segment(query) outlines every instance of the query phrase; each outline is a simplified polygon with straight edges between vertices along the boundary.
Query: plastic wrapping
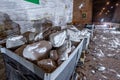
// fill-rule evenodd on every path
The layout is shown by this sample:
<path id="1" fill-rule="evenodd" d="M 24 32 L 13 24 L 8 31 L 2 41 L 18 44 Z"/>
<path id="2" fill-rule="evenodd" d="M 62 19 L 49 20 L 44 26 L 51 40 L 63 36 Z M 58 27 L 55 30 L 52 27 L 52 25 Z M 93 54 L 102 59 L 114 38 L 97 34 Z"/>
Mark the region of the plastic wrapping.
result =
<path id="1" fill-rule="evenodd" d="M 51 59 L 44 59 L 37 62 L 37 63 L 39 67 L 43 69 L 46 73 L 50 73 L 54 71 L 56 68 L 57 67 L 55 62 Z"/>
<path id="2" fill-rule="evenodd" d="M 66 38 L 66 31 L 61 31 L 54 33 L 50 35 L 50 40 L 52 44 L 54 47 L 58 47 L 62 46 Z"/>
<path id="3" fill-rule="evenodd" d="M 51 50 L 50 53 L 50 59 L 55 60 L 53 61 L 57 61 L 59 57 L 57 51 L 55 50 Z"/>
<path id="4" fill-rule="evenodd" d="M 22 45 L 25 44 L 26 40 L 26 38 L 25 38 L 21 35 L 19 36 L 9 37 L 6 41 L 6 47 L 9 48 L 14 48 Z"/>
<path id="5" fill-rule="evenodd" d="M 48 57 L 49 54 L 48 53 L 52 48 L 52 46 L 50 42 L 48 41 L 40 41 L 35 43 L 34 43 L 27 46 L 23 51 L 23 57 L 27 58 L 28 59 L 33 61 L 38 60 L 44 59 Z"/>
<path id="6" fill-rule="evenodd" d="M 58 49 L 58 53 L 60 57 L 59 56 L 59 60 L 63 61 L 68 59 L 69 55 L 69 54 L 71 51 L 71 41 L 66 40 L 62 46 Z"/>

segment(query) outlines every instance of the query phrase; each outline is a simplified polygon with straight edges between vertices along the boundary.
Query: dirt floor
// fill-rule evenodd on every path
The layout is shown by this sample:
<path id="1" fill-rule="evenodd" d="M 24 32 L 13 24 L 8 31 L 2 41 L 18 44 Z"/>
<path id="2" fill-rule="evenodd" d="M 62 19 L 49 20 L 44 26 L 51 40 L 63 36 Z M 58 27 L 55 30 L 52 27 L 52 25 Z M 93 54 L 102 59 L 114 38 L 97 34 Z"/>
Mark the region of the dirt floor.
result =
<path id="1" fill-rule="evenodd" d="M 101 30 L 97 30 L 94 32 L 95 34 L 93 38 L 90 43 L 89 47 L 89 51 L 87 52 L 90 52 L 86 54 L 85 64 L 77 68 L 77 71 L 79 75 L 79 79 L 77 80 L 120 80 L 120 32 L 111 31 L 107 30 L 108 31 Z M 1 54 L 0 55 L 0 80 L 5 80 L 4 64 L 3 61 Z"/>
<path id="2" fill-rule="evenodd" d="M 89 47 L 89 51 L 87 52 L 90 52 L 86 54 L 86 57 L 84 65 L 81 66 L 77 68 L 77 71 L 79 75 L 78 74 L 79 79 L 77 80 L 120 80 L 120 32 L 105 30 L 97 30 L 94 32 L 95 34 L 93 38 L 90 43 Z"/>

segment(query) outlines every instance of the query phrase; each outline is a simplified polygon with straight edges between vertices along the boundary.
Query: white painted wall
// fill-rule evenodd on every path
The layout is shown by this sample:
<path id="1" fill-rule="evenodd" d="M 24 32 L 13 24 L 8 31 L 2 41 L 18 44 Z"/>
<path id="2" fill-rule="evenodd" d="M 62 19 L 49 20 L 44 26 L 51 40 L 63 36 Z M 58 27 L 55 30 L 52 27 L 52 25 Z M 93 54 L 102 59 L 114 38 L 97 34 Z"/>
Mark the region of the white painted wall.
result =
<path id="1" fill-rule="evenodd" d="M 1 0 L 0 3 L 0 9 L 1 7 L 0 11 L 8 14 L 9 16 L 10 14 L 11 19 L 16 22 L 19 23 L 22 29 L 21 32 L 23 33 L 31 28 L 33 24 L 32 20 L 36 20 L 44 18 L 46 18 L 53 21 L 54 26 L 58 26 L 65 25 L 65 23 L 70 22 L 72 21 L 73 5 L 73 0 L 40 0 L 40 4 L 39 5 L 24 1 L 25 0 Z"/>

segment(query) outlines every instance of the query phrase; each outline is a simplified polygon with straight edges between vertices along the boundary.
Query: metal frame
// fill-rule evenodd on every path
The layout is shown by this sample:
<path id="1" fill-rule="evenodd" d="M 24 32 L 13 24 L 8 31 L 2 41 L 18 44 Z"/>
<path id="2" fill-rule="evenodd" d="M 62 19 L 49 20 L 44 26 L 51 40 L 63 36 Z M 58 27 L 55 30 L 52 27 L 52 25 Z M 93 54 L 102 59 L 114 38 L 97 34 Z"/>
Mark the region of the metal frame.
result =
<path id="1" fill-rule="evenodd" d="M 79 61 L 80 56 L 82 51 L 84 39 L 83 39 L 78 46 L 71 54 L 68 59 L 61 64 L 54 72 L 50 73 L 46 73 L 41 69 L 37 66 L 23 58 L 19 56 L 13 52 L 5 48 L 1 48 L 2 55 L 3 54 L 4 54 L 16 61 L 25 67 L 29 70 L 31 71 L 39 77 L 43 79 L 44 80 L 70 80 L 70 78 L 74 71 L 78 61 Z"/>

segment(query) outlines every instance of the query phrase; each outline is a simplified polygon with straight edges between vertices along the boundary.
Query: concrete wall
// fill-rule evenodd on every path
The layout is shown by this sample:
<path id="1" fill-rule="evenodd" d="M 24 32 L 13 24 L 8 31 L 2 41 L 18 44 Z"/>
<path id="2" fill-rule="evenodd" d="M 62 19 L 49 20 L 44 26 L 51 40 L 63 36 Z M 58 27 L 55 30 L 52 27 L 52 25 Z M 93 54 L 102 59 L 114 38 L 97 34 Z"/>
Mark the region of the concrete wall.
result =
<path id="1" fill-rule="evenodd" d="M 0 12 L 8 13 L 6 14 L 10 15 L 11 19 L 16 22 L 19 23 L 22 29 L 21 32 L 23 33 L 28 30 L 31 29 L 31 28 L 33 24 L 33 20 L 38 20 L 44 18 L 48 18 L 46 19 L 52 20 L 52 21 L 55 26 L 56 26 L 60 25 L 58 26 L 64 25 L 68 22 L 71 22 L 72 20 L 73 4 L 73 0 L 40 0 L 40 4 L 39 5 L 24 1 L 25 0 L 4 0 L 0 1 L 0 9 L 1 7 Z"/>
<path id="2" fill-rule="evenodd" d="M 74 4 L 72 5 L 74 5 L 73 12 L 73 23 L 78 23 L 82 24 L 91 23 L 92 21 L 92 0 L 74 0 Z M 86 18 L 82 18 L 82 14 L 85 13 L 86 13 Z M 83 7 L 81 8 L 78 7 L 82 4 L 83 4 Z"/>

